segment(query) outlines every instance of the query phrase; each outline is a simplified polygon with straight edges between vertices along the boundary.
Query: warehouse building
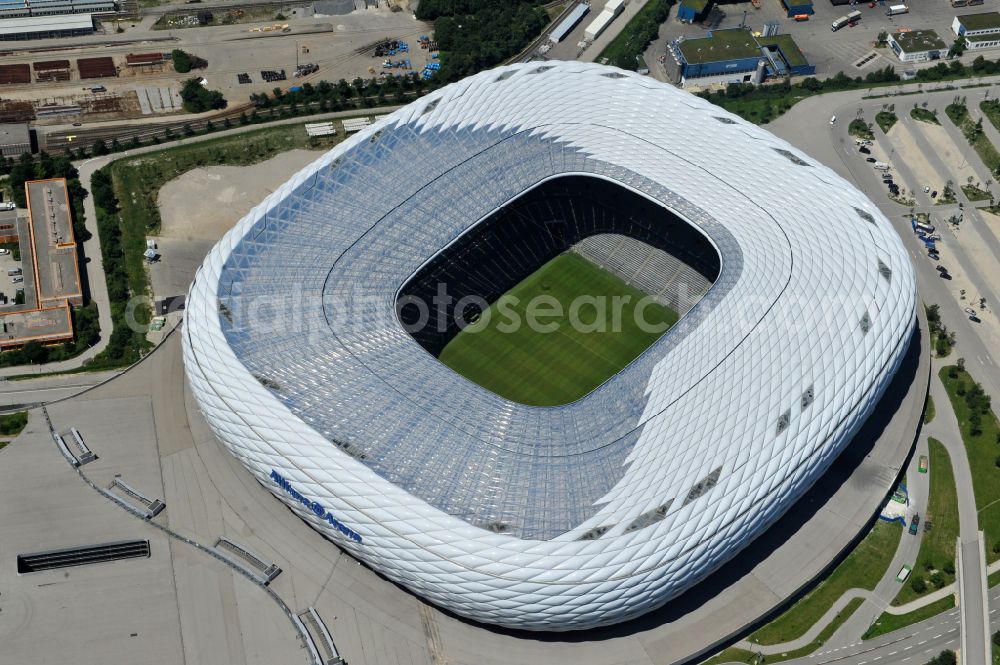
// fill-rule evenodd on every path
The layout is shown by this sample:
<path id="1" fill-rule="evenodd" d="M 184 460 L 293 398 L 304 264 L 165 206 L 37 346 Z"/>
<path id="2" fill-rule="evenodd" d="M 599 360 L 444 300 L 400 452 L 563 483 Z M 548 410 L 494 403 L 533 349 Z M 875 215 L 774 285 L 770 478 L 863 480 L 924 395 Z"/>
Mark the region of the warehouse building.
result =
<path id="1" fill-rule="evenodd" d="M 113 0 L 0 0 L 0 19 L 81 14 L 111 14 L 118 12 L 118 4 Z"/>
<path id="2" fill-rule="evenodd" d="M 889 45 L 901 62 L 921 62 L 940 59 L 947 54 L 948 46 L 937 34 L 934 30 L 900 30 L 887 36 Z"/>
<path id="3" fill-rule="evenodd" d="M 554 44 L 562 41 L 579 23 L 589 11 L 589 5 L 581 3 L 572 9 L 570 12 L 549 35 L 549 40 Z"/>
<path id="4" fill-rule="evenodd" d="M 49 16 L 6 18 L 0 19 L 0 41 L 10 41 L 72 37 L 93 34 L 95 30 L 92 13 Z"/>
<path id="5" fill-rule="evenodd" d="M 813 75 L 816 67 L 810 64 L 790 35 L 775 35 L 768 37 L 756 37 L 748 30 L 737 28 L 710 32 L 705 38 L 679 39 L 669 44 L 666 67 L 673 80 L 685 86 L 705 86 L 713 84 L 744 83 L 759 84 L 768 78 Z"/>
<path id="6" fill-rule="evenodd" d="M 27 123 L 11 123 L 7 124 L 0 124 L 0 156 L 7 158 L 17 158 L 26 153 L 31 153 L 31 145 L 30 130 Z"/>

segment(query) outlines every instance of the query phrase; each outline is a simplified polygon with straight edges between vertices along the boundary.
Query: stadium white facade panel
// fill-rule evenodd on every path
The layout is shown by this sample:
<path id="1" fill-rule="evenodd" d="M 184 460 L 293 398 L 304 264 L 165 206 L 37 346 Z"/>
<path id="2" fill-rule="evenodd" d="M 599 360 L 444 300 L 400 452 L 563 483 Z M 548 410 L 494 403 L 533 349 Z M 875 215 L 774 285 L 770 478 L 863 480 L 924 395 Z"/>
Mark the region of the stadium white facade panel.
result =
<path id="1" fill-rule="evenodd" d="M 802 497 L 848 444 L 881 396 L 905 354 L 915 326 L 915 289 L 911 264 L 889 222 L 870 201 L 839 176 L 780 139 L 690 94 L 635 74 L 592 64 L 547 62 L 492 69 L 430 94 L 357 133 L 304 169 L 250 212 L 209 254 L 190 289 L 183 338 L 185 365 L 195 399 L 217 437 L 271 492 L 334 542 L 381 573 L 446 609 L 482 622 L 524 629 L 562 631 L 620 622 L 643 614 L 685 591 L 734 556 Z M 405 331 L 396 314 L 396 294 L 422 266 L 487 216 L 540 183 L 569 174 L 609 180 L 656 203 L 699 230 L 718 252 L 721 269 L 713 286 L 683 319 L 620 373 L 577 402 L 552 408 L 527 407 L 504 399 L 444 368 Z"/>

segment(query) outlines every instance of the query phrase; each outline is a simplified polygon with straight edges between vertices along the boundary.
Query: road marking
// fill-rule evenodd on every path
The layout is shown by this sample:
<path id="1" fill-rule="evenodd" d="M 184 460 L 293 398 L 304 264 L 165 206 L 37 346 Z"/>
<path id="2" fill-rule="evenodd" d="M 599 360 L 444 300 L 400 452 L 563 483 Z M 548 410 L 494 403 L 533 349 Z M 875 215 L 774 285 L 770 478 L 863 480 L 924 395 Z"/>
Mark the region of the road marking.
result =
<path id="1" fill-rule="evenodd" d="M 930 639 L 937 639 L 943 636 L 941 635 L 943 634 L 939 634 L 934 636 Z"/>
<path id="2" fill-rule="evenodd" d="M 922 640 L 924 641 L 918 642 L 917 646 L 919 646 L 924 644 L 928 641 L 926 640 Z"/>
<path id="3" fill-rule="evenodd" d="M 911 645 L 904 647 L 903 651 L 913 648 L 913 645 Z"/>
<path id="4" fill-rule="evenodd" d="M 911 657 L 909 656 L 905 658 L 900 662 L 904 662 L 911 659 Z"/>
<path id="5" fill-rule="evenodd" d="M 898 652 L 899 651 L 889 652 L 888 656 L 892 656 L 897 654 Z"/>
<path id="6" fill-rule="evenodd" d="M 952 628 L 952 629 L 948 631 L 949 634 L 958 630 L 958 628 Z"/>
<path id="7" fill-rule="evenodd" d="M 883 657 L 881 656 L 877 656 L 877 657 L 872 658 L 873 662 L 881 659 Z"/>

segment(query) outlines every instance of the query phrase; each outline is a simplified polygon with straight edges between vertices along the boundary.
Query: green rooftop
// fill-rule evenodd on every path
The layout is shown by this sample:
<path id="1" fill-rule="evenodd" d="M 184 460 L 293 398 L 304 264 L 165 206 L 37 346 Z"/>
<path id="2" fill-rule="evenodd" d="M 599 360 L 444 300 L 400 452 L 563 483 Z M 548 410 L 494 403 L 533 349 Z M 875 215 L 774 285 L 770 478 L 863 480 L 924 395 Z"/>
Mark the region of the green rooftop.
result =
<path id="1" fill-rule="evenodd" d="M 759 46 L 753 36 L 748 30 L 736 28 L 732 29 L 713 31 L 711 37 L 686 39 L 677 44 L 688 64 L 701 64 L 723 60 L 749 58 L 761 55 Z"/>
<path id="2" fill-rule="evenodd" d="M 787 35 L 775 35 L 770 37 L 758 39 L 759 44 L 766 47 L 771 46 L 775 46 L 779 47 L 790 67 L 806 66 L 808 61 L 792 37 L 793 36 Z"/>
<path id="3" fill-rule="evenodd" d="M 1000 13 L 996 12 L 985 12 L 960 16 L 956 17 L 967 31 L 975 31 L 994 28 L 1000 28 Z"/>
<path id="4" fill-rule="evenodd" d="M 993 41 L 997 41 L 1000 37 L 1000 33 L 988 33 L 990 34 L 976 35 L 967 35 L 963 38 L 968 42 L 972 43 Z"/>
<path id="5" fill-rule="evenodd" d="M 782 0 L 786 7 L 790 8 L 794 7 L 805 6 L 814 4 L 812 0 Z"/>
<path id="6" fill-rule="evenodd" d="M 934 30 L 914 30 L 907 32 L 898 32 L 893 34 L 893 38 L 905 53 L 910 53 L 934 50 L 948 49 L 947 44 L 940 38 Z"/>

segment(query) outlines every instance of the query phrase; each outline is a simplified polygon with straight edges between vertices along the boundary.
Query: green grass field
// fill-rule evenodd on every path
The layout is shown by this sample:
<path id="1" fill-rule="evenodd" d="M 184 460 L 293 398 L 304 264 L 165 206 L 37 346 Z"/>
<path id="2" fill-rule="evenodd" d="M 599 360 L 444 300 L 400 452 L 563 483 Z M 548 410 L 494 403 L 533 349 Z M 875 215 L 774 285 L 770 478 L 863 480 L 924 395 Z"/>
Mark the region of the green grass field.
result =
<path id="1" fill-rule="evenodd" d="M 866 536 L 829 576 L 799 600 L 779 617 L 750 635 L 749 639 L 752 643 L 767 645 L 779 644 L 796 639 L 807 632 L 846 591 L 853 588 L 873 589 L 886 571 L 896 551 L 903 528 L 897 523 L 878 520 Z"/>
<path id="2" fill-rule="evenodd" d="M 654 301 L 643 308 L 642 317 L 648 324 L 664 327 L 660 331 L 644 330 L 636 323 L 636 306 L 647 295 L 575 253 L 565 253 L 551 260 L 504 295 L 476 322 L 457 335 L 439 355 L 441 362 L 471 380 L 507 399 L 532 406 L 553 406 L 569 403 L 585 395 L 620 370 L 639 355 L 677 321 L 679 315 Z M 544 332 L 527 325 L 529 303 L 540 296 L 556 299 L 561 308 L 562 316 L 536 316 L 535 320 L 543 324 L 555 324 L 553 332 Z M 593 304 L 579 305 L 575 319 L 570 305 L 580 296 L 594 297 L 606 303 L 603 313 Z M 621 317 L 614 317 L 613 296 L 629 296 L 619 309 Z M 521 325 L 509 325 L 516 316 Z"/>

